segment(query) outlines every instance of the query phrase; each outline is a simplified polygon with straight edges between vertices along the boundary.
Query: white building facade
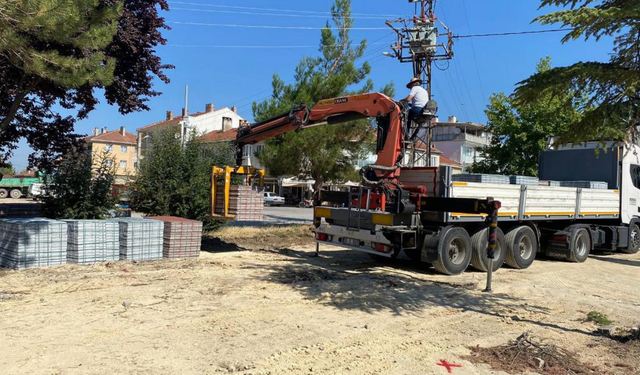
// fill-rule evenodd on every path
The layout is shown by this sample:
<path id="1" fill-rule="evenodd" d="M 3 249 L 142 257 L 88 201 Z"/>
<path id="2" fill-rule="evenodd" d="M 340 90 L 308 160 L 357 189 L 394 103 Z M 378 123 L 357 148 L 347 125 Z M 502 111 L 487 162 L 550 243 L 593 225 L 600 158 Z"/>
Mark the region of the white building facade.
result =
<path id="1" fill-rule="evenodd" d="M 174 116 L 172 111 L 167 112 L 165 120 L 137 129 L 138 137 L 138 147 L 140 151 L 140 155 L 143 156 L 146 150 L 154 132 L 169 128 L 174 130 L 178 138 L 186 139 L 189 134 L 193 131 L 199 136 L 209 133 L 216 132 L 226 132 L 230 130 L 239 128 L 241 124 L 245 122 L 244 118 L 237 114 L 237 107 L 226 107 L 215 111 L 214 104 L 206 104 L 205 111 L 192 114 L 184 111 L 181 116 Z"/>
<path id="2" fill-rule="evenodd" d="M 458 122 L 454 117 L 450 117 L 448 122 L 436 122 L 432 132 L 432 144 L 439 149 L 444 156 L 462 165 L 464 172 L 472 163 L 483 160 L 480 150 L 490 144 L 492 136 L 486 129 L 484 125 L 467 122 Z"/>

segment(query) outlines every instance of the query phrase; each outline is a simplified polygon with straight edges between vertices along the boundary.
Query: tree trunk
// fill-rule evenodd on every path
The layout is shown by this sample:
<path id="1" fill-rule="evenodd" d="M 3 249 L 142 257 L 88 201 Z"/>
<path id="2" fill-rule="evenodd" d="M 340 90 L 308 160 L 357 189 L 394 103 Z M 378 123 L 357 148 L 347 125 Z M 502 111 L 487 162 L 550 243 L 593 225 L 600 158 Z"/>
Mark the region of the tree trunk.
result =
<path id="1" fill-rule="evenodd" d="M 25 88 L 23 87 L 24 77 L 21 81 L 20 86 L 16 93 L 15 98 L 8 111 L 5 118 L 0 122 L 0 137 L 14 119 L 23 101 L 30 91 L 36 87 L 40 80 L 36 79 L 32 84 Z"/>

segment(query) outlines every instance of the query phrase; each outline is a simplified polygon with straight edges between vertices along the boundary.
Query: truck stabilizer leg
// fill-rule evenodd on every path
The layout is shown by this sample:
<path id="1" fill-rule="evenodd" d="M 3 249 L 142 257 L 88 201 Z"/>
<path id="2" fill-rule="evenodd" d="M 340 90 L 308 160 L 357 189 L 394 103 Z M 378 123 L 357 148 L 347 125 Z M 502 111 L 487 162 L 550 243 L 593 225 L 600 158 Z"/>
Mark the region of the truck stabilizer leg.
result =
<path id="1" fill-rule="evenodd" d="M 489 223 L 487 256 L 488 260 L 487 280 L 486 287 L 484 292 L 491 293 L 492 291 L 492 282 L 493 264 L 495 256 L 495 250 L 497 246 L 498 210 L 501 203 L 490 200 L 489 206 L 490 210 L 489 214 L 487 218 L 487 222 Z"/>

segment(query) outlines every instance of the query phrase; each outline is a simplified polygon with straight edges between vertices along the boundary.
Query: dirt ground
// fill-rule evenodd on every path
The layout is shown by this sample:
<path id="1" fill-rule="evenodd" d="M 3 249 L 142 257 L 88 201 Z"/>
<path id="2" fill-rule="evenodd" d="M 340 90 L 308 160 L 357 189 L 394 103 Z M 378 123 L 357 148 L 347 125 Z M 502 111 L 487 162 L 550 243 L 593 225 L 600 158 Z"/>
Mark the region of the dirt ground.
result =
<path id="1" fill-rule="evenodd" d="M 621 344 L 595 334 L 596 325 L 582 321 L 591 310 L 605 313 L 620 327 L 640 326 L 640 255 L 598 255 L 581 264 L 539 260 L 528 270 L 501 269 L 495 274 L 494 294 L 483 293 L 485 274 L 471 271 L 456 277 L 442 276 L 401 259 L 391 264 L 378 264 L 364 254 L 337 248 L 323 248 L 320 259 L 312 257 L 314 250 L 308 239 L 275 232 L 243 241 L 240 229 L 233 229 L 220 239 L 208 239 L 200 259 L 138 263 L 119 262 L 89 266 L 66 266 L 22 271 L 0 270 L 0 374 L 372 374 L 448 374 L 447 364 L 452 374 L 499 374 L 488 365 L 468 362 L 472 347 L 500 346 L 525 333 L 577 354 L 578 359 L 606 374 L 640 374 L 640 345 Z"/>

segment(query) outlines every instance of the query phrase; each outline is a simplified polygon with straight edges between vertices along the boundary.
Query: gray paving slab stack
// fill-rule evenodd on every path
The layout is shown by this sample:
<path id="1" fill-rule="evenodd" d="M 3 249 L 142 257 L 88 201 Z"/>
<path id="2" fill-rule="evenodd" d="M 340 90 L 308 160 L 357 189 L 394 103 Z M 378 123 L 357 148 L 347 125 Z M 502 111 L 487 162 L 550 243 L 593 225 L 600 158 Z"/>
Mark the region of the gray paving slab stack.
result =
<path id="1" fill-rule="evenodd" d="M 540 180 L 539 183 L 540 186 L 545 186 L 560 187 L 561 185 L 559 181 L 547 180 Z"/>
<path id="2" fill-rule="evenodd" d="M 539 185 L 539 179 L 536 177 L 527 176 L 511 175 L 513 176 L 509 176 L 510 182 L 511 184 L 518 185 Z"/>
<path id="3" fill-rule="evenodd" d="M 18 269 L 60 265 L 67 262 L 67 224 L 61 221 L 39 218 L 18 218 L 14 219 L 0 219 L 0 266 L 9 268 Z"/>
<path id="4" fill-rule="evenodd" d="M 249 186 L 240 186 L 236 185 L 230 187 L 229 200 L 229 214 L 235 216 L 235 220 L 240 221 L 262 221 L 264 212 L 264 194 L 253 189 Z M 222 215 L 224 200 L 224 191 L 218 191 L 216 198 L 216 205 L 215 212 Z"/>
<path id="5" fill-rule="evenodd" d="M 510 184 L 510 180 L 508 176 L 503 175 L 487 174 L 456 174 L 452 176 L 452 181 L 463 182 L 489 183 L 498 184 Z"/>
<path id="6" fill-rule="evenodd" d="M 120 256 L 119 229 L 119 223 L 114 221 L 98 220 L 64 220 L 68 226 L 68 238 L 67 259 L 68 263 L 87 264 L 93 264 L 103 262 L 119 260 Z"/>
<path id="7" fill-rule="evenodd" d="M 163 258 L 179 258 L 198 257 L 200 253 L 202 240 L 202 222 L 178 217 L 165 216 L 161 217 L 150 217 L 146 218 L 164 222 L 163 253 Z"/>
<path id="8" fill-rule="evenodd" d="M 608 189 L 608 183 L 600 181 L 560 181 L 560 186 L 565 187 L 585 188 L 592 189 Z"/>
<path id="9" fill-rule="evenodd" d="M 119 218 L 110 220 L 119 223 L 119 246 L 120 260 L 141 261 L 157 260 L 162 259 L 164 222 L 160 221 L 138 218 Z"/>

